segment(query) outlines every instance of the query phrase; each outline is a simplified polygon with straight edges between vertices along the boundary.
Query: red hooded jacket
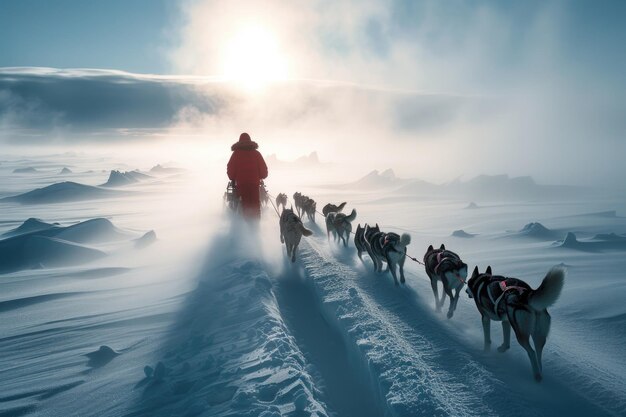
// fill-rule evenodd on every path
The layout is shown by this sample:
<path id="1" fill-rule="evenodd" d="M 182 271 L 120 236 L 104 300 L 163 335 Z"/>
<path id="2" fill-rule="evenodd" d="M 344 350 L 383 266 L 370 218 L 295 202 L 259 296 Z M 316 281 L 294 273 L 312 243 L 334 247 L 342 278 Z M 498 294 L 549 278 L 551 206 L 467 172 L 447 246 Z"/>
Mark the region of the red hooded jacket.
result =
<path id="1" fill-rule="evenodd" d="M 227 174 L 229 178 L 237 183 L 254 183 L 259 184 L 261 180 L 268 176 L 268 170 L 265 162 L 262 156 L 257 150 L 258 144 L 250 139 L 250 135 L 242 134 L 238 142 L 231 146 L 232 154 L 227 166 Z"/>

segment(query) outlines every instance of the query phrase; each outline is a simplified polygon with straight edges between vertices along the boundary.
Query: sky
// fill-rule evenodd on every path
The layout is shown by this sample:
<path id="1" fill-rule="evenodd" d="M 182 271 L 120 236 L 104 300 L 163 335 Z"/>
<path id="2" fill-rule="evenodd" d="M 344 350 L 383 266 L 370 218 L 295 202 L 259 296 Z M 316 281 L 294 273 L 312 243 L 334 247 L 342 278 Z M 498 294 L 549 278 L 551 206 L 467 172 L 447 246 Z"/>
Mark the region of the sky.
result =
<path id="1" fill-rule="evenodd" d="M 601 182 L 625 176 L 620 157 L 625 152 L 626 56 L 622 51 L 626 41 L 626 1 L 540 1 L 332 0 L 254 1 L 230 0 L 108 0 L 0 0 L 0 140 L 10 143 L 80 143 L 198 137 L 227 144 L 242 126 L 267 139 L 266 149 L 290 159 L 298 152 L 318 151 L 326 159 L 342 159 L 337 142 L 361 160 L 374 164 L 377 158 L 397 164 L 399 172 L 443 179 L 479 171 L 506 172 L 562 182 Z M 287 145 L 299 140 L 297 151 Z M 582 174 L 580 167 L 586 165 L 589 173 Z M 444 165 L 446 173 L 435 174 Z"/>

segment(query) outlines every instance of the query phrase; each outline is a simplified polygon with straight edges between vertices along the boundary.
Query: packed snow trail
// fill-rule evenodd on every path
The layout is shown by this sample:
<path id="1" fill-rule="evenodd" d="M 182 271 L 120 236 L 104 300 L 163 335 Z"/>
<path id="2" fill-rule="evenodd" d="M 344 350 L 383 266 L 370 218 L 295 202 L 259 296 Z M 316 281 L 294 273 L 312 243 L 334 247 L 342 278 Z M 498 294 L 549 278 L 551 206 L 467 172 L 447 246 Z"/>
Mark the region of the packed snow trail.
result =
<path id="1" fill-rule="evenodd" d="M 384 413 L 374 398 L 374 393 L 367 377 L 350 358 L 348 349 L 341 335 L 336 328 L 330 325 L 322 315 L 319 308 L 320 304 L 309 280 L 294 266 L 288 265 L 287 272 L 276 281 L 275 291 L 281 313 L 300 348 L 311 365 L 312 373 L 329 411 L 338 417 L 344 416 L 377 417 Z"/>

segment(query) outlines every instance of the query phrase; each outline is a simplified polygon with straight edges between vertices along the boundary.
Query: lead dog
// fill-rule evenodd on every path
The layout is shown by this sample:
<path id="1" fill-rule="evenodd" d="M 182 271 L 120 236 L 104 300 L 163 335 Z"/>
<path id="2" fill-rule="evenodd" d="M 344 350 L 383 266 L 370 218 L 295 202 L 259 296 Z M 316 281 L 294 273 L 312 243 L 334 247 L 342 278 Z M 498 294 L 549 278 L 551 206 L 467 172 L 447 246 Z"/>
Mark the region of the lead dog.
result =
<path id="1" fill-rule="evenodd" d="M 276 207 L 280 212 L 280 207 L 282 204 L 283 208 L 283 212 L 286 207 L 287 201 L 287 195 L 283 193 L 279 193 L 277 197 L 276 198 Z"/>
<path id="2" fill-rule="evenodd" d="M 374 268 L 376 272 L 381 272 L 383 262 L 387 263 L 388 268 L 393 276 L 395 285 L 399 285 L 397 277 L 396 269 L 399 265 L 400 279 L 400 283 L 405 283 L 404 271 L 403 269 L 406 256 L 406 248 L 410 243 L 411 238 L 409 234 L 403 233 L 401 236 L 395 233 L 371 232 L 367 226 L 364 233 L 367 237 L 365 241 L 367 251 L 374 263 Z"/>
<path id="3" fill-rule="evenodd" d="M 467 293 L 469 297 L 474 299 L 481 316 L 484 335 L 484 349 L 489 350 L 491 342 L 490 333 L 490 320 L 501 321 L 503 330 L 503 344 L 498 348 L 498 352 L 504 352 L 510 348 L 510 330 L 512 326 L 519 343 L 526 351 L 530 360 L 535 380 L 539 382 L 542 378 L 542 351 L 549 333 L 551 318 L 546 309 L 557 301 L 564 284 L 565 270 L 560 267 L 553 267 L 547 274 L 538 288 L 534 290 L 526 283 L 519 279 L 493 275 L 490 265 L 485 272 L 481 274 L 476 266 L 468 283 Z M 530 344 L 530 336 L 533 340 L 535 351 Z"/>
<path id="4" fill-rule="evenodd" d="M 356 217 L 357 213 L 355 209 L 353 209 L 350 215 L 338 212 L 330 212 L 326 215 L 325 220 L 327 231 L 328 240 L 332 231 L 334 239 L 343 241 L 344 246 L 348 247 L 348 240 L 349 236 L 352 231 L 352 227 L 351 223 Z"/>
<path id="5" fill-rule="evenodd" d="M 460 293 L 465 283 L 465 279 L 467 276 L 467 266 L 456 253 L 446 250 L 445 246 L 442 244 L 439 249 L 434 249 L 432 245 L 428 247 L 423 260 L 426 272 L 430 279 L 436 303 L 436 308 L 439 312 L 444 305 L 446 294 L 450 298 L 450 303 L 447 317 L 452 318 L 457 305 Z M 440 300 L 438 294 L 438 281 L 441 281 L 443 286 L 443 293 Z M 456 291 L 453 296 L 453 291 Z"/>
<path id="6" fill-rule="evenodd" d="M 329 213 L 333 212 L 338 213 L 342 212 L 343 209 L 347 203 L 346 202 L 342 202 L 339 206 L 329 203 L 324 206 L 322 210 L 324 217 L 327 217 Z"/>
<path id="7" fill-rule="evenodd" d="M 295 262 L 296 255 L 296 251 L 301 240 L 302 236 L 311 236 L 313 232 L 305 228 L 301 220 L 293 211 L 293 209 L 284 209 L 279 219 L 280 231 L 280 237 L 281 243 L 285 243 L 288 257 L 289 256 L 292 262 Z"/>

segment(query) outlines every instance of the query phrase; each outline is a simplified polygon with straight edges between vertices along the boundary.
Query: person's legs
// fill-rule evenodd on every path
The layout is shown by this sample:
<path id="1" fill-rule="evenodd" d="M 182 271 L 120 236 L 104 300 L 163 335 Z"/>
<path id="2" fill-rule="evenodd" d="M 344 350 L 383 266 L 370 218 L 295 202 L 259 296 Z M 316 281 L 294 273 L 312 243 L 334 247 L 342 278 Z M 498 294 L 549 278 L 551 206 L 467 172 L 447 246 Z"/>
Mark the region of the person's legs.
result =
<path id="1" fill-rule="evenodd" d="M 242 210 L 244 217 L 249 218 L 260 219 L 260 199 L 259 184 L 251 183 L 242 183 L 237 185 L 237 189 L 239 194 L 241 198 Z"/>

